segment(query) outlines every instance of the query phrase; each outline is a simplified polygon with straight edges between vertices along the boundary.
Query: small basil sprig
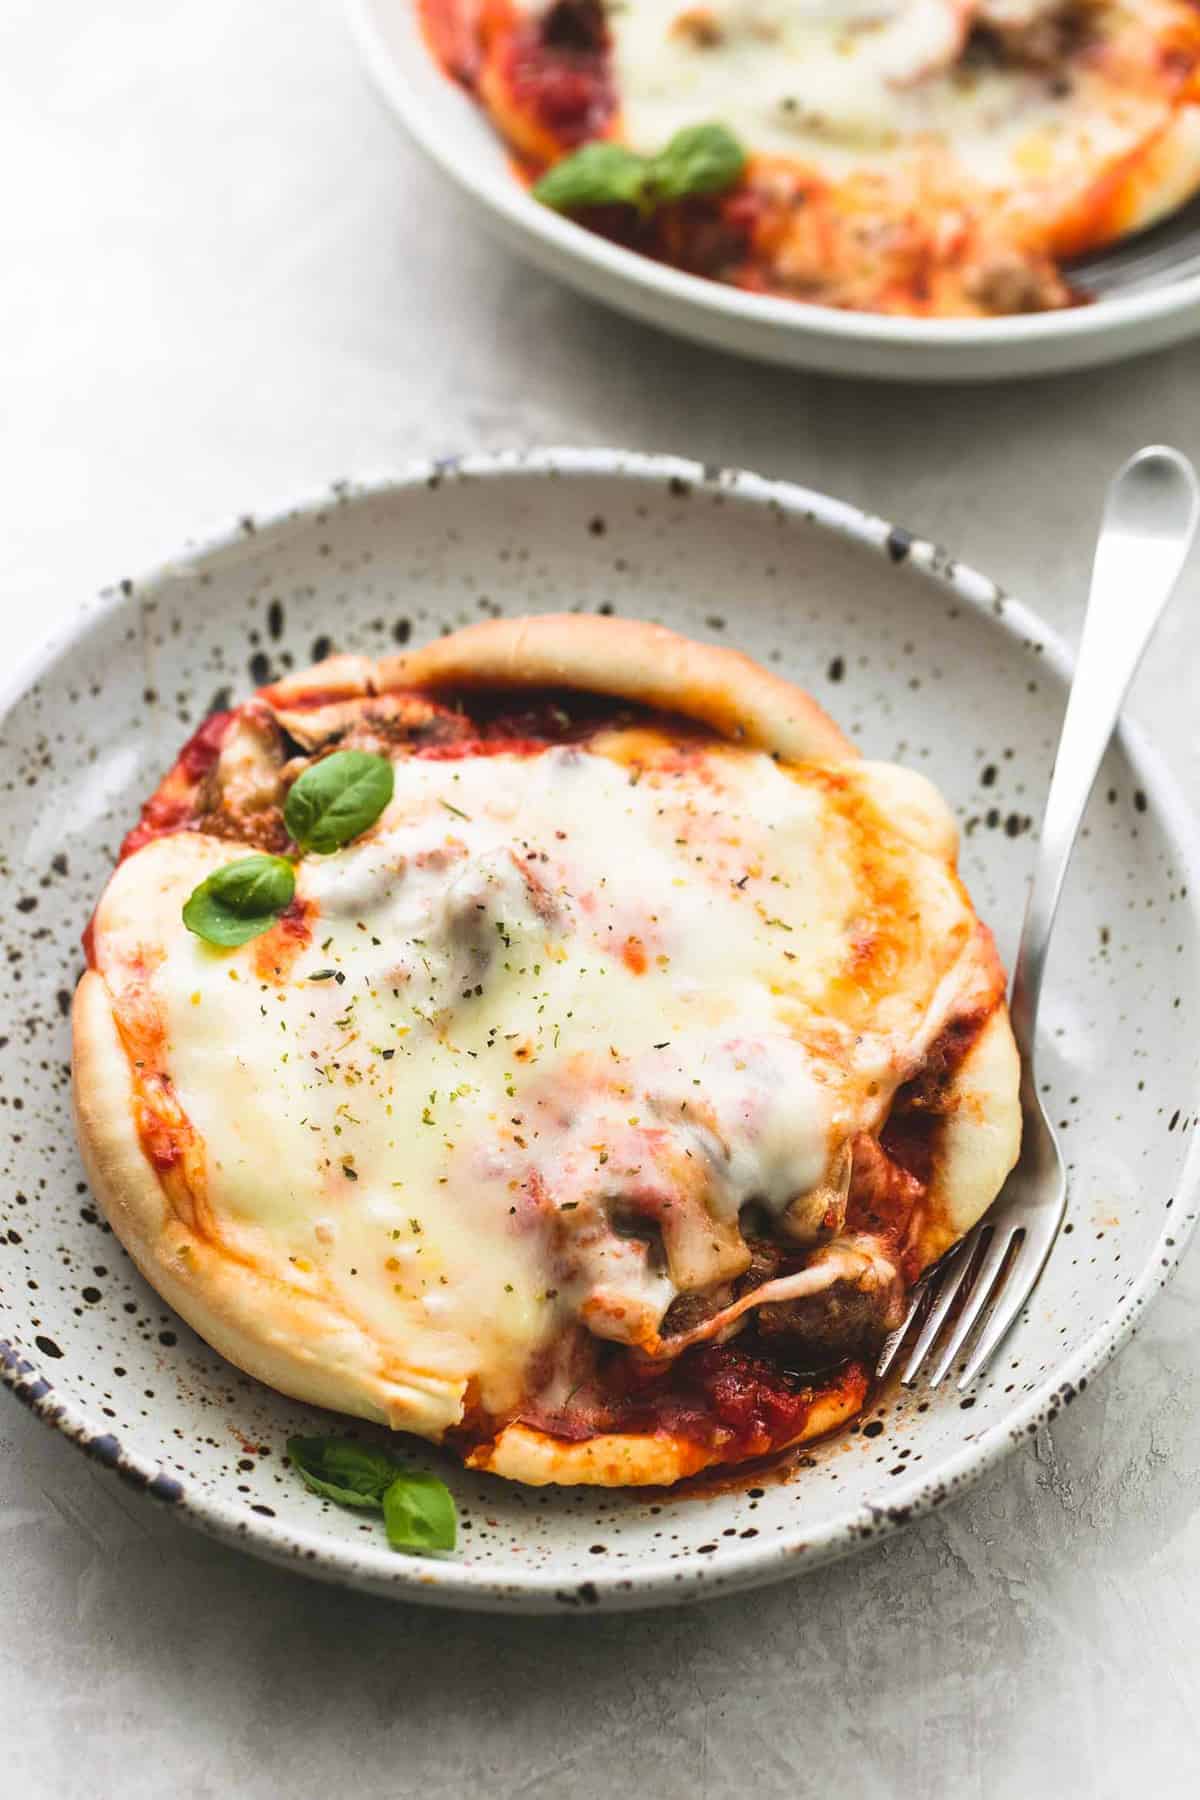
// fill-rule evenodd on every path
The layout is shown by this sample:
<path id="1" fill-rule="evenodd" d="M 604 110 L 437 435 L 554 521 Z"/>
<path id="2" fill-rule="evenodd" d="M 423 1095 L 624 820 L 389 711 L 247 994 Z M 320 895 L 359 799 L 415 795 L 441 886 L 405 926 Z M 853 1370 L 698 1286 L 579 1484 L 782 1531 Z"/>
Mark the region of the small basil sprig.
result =
<path id="1" fill-rule="evenodd" d="M 389 1543 L 393 1549 L 423 1554 L 454 1549 L 456 1541 L 457 1517 L 454 1500 L 446 1484 L 432 1474 L 410 1471 L 399 1475 L 384 1492 L 382 1499 L 383 1514 Z"/>
<path id="2" fill-rule="evenodd" d="M 305 1483 L 313 1492 L 347 1506 L 379 1510 L 384 1492 L 396 1478 L 397 1469 L 391 1458 L 381 1451 L 347 1438 L 293 1437 L 288 1444 L 288 1454 Z"/>
<path id="3" fill-rule="evenodd" d="M 195 888 L 182 908 L 183 923 L 189 930 L 210 943 L 224 947 L 240 946 L 267 930 L 293 901 L 295 881 L 292 863 L 279 856 L 255 854 L 218 868 Z"/>
<path id="4" fill-rule="evenodd" d="M 719 124 L 709 124 L 684 129 L 675 134 L 661 153 L 649 161 L 649 182 L 651 191 L 657 203 L 673 201 L 692 195 L 724 192 L 739 180 L 745 168 L 746 156 L 739 142 L 727 128 Z"/>
<path id="5" fill-rule="evenodd" d="M 406 1469 L 385 1452 L 348 1438 L 292 1437 L 286 1446 L 293 1465 L 311 1491 L 348 1507 L 382 1512 L 391 1548 L 422 1554 L 455 1549 L 457 1520 L 455 1505 L 447 1485 L 434 1475 Z"/>
<path id="6" fill-rule="evenodd" d="M 360 751 L 349 750 L 334 753 L 304 771 L 291 786 L 284 807 L 284 823 L 300 849 L 329 855 L 364 832 L 378 819 L 391 800 L 394 789 L 394 769 L 387 758 Z"/>
<path id="7" fill-rule="evenodd" d="M 623 145 L 605 141 L 586 144 L 554 165 L 533 187 L 534 197 L 555 211 L 572 212 L 602 205 L 626 204 L 648 217 L 662 205 L 693 195 L 719 193 L 733 186 L 742 176 L 747 158 L 741 144 L 725 126 L 708 123 L 678 131 L 659 154 L 646 158 Z"/>
<path id="8" fill-rule="evenodd" d="M 301 774 L 289 790 L 284 807 L 285 827 L 300 849 L 330 854 L 370 828 L 389 804 L 394 790 L 394 769 L 389 759 L 357 750 L 333 753 Z M 195 888 L 182 909 L 184 926 L 207 942 L 222 947 L 239 947 L 267 930 L 293 901 L 295 880 L 293 864 L 281 856 L 254 854 L 218 869 Z"/>
<path id="9" fill-rule="evenodd" d="M 645 201 L 648 164 L 645 158 L 620 143 L 597 141 L 586 144 L 554 165 L 533 187 L 534 197 L 554 210 L 567 212 L 600 205 L 622 203 L 642 209 Z"/>

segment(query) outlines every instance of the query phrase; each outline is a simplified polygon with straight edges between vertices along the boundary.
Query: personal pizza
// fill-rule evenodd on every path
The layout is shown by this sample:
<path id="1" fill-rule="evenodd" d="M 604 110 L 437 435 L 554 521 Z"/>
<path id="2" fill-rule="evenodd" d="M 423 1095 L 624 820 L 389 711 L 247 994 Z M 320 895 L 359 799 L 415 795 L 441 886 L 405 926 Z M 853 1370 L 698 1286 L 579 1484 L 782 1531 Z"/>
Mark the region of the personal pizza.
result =
<path id="1" fill-rule="evenodd" d="M 998 956 L 956 873 L 956 829 L 943 800 L 921 775 L 863 758 L 805 692 L 738 653 L 613 617 L 553 616 L 488 621 L 391 659 L 335 656 L 205 721 L 149 801 L 96 908 L 73 1012 L 75 1097 L 85 1164 L 115 1231 L 161 1296 L 232 1362 L 286 1394 L 439 1442 L 471 1466 L 527 1483 L 658 1484 L 778 1452 L 836 1428 L 863 1408 L 874 1358 L 920 1273 L 974 1224 L 1001 1187 L 1019 1149 L 1018 1067 Z"/>
<path id="2" fill-rule="evenodd" d="M 1200 3 L 1196 0 L 439 0 L 415 0 L 436 58 L 485 107 L 538 197 L 612 238 L 680 268 L 747 289 L 831 306 L 928 317 L 1009 315 L 1060 307 L 1076 299 L 1061 263 L 1155 221 L 1200 188 Z"/>

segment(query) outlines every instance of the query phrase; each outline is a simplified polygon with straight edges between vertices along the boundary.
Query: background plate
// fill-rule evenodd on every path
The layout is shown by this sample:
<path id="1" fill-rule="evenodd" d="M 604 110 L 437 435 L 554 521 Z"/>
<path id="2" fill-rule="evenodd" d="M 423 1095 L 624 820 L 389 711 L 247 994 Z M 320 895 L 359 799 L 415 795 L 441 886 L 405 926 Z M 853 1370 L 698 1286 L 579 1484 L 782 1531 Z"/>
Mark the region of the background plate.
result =
<path id="1" fill-rule="evenodd" d="M 859 1427 L 812 1451 L 793 1480 L 700 1497 L 525 1490 L 455 1470 L 450 1478 L 465 1515 L 461 1555 L 438 1563 L 391 1554 L 378 1528 L 313 1500 L 280 1465 L 288 1433 L 329 1429 L 330 1418 L 271 1394 L 211 1353 L 142 1282 L 90 1203 L 69 1118 L 67 1003 L 81 964 L 78 936 L 140 802 L 207 709 L 335 646 L 377 652 L 494 613 L 574 607 L 650 617 L 709 640 L 735 643 L 807 685 L 870 754 L 901 758 L 937 780 L 963 823 L 963 872 L 1008 957 L 1015 944 L 1035 819 L 1063 704 L 1065 661 L 1033 617 L 979 576 L 901 530 L 799 488 L 671 459 L 566 451 L 463 460 L 360 486 L 345 484 L 310 504 L 239 524 L 151 574 L 106 593 L 14 688 L 2 728 L 5 806 L 0 1186 L 0 1358 L 13 1389 L 83 1447 L 214 1535 L 331 1579 L 440 1604 L 515 1609 L 662 1604 L 765 1582 L 851 1548 L 945 1499 L 1070 1399 L 1115 1347 L 1176 1262 L 1194 1223 L 1199 951 L 1191 825 L 1156 760 L 1127 735 L 1110 752 L 1069 881 L 1044 1004 L 1045 1076 L 1072 1170 L 1070 1220 L 1024 1321 L 975 1393 L 884 1395 Z"/>
<path id="2" fill-rule="evenodd" d="M 533 201 L 512 173 L 507 151 L 479 106 L 440 71 L 422 37 L 413 0 L 345 0 L 351 29 L 368 71 L 385 104 L 427 154 L 477 206 L 484 222 L 536 265 L 620 310 L 673 332 L 738 354 L 840 374 L 901 380 L 1000 379 L 1083 368 L 1163 347 L 1200 331 L 1200 273 L 1149 290 L 1110 295 L 1094 304 L 1064 311 L 993 320 L 915 320 L 841 311 L 746 292 L 676 271 L 604 240 Z"/>

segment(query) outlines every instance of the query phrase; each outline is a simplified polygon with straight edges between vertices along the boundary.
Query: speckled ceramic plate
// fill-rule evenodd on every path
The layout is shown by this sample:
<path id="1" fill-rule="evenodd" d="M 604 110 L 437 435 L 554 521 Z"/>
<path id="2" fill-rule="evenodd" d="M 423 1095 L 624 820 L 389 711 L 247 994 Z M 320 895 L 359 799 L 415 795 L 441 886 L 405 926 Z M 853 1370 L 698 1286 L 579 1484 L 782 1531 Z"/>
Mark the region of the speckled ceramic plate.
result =
<path id="1" fill-rule="evenodd" d="M 1082 368 L 1161 348 L 1200 331 L 1200 274 L 1186 257 L 1155 280 L 1110 281 L 1096 303 L 1059 311 L 1003 318 L 934 320 L 858 313 L 748 292 L 682 272 L 616 244 L 537 203 L 513 175 L 509 152 L 477 103 L 439 69 L 423 37 L 414 0 L 344 0 L 351 31 L 377 92 L 420 149 L 458 187 L 485 225 L 522 256 L 596 300 L 671 332 L 733 353 L 845 375 L 900 380 L 994 380 Z"/>
<path id="2" fill-rule="evenodd" d="M 11 1388 L 79 1445 L 206 1531 L 278 1562 L 392 1595 L 457 1606 L 536 1609 L 663 1604 L 767 1582 L 854 1547 L 946 1499 L 1082 1388 L 1174 1266 L 1195 1220 L 1198 1015 L 1197 857 L 1183 807 L 1152 755 L 1128 734 L 1111 750 L 1069 882 L 1044 1005 L 1045 1074 L 1071 1166 L 1070 1218 L 1026 1317 L 976 1391 L 881 1395 L 859 1426 L 807 1454 L 791 1477 L 700 1496 L 521 1489 L 456 1470 L 449 1475 L 465 1517 L 460 1555 L 433 1562 L 390 1553 L 377 1526 L 311 1498 L 282 1465 L 287 1435 L 330 1428 L 330 1420 L 261 1388 L 208 1350 L 140 1279 L 92 1204 L 76 1154 L 68 1104 L 68 1000 L 80 966 L 79 935 L 140 801 L 206 710 L 336 646 L 374 652 L 494 613 L 570 607 L 641 615 L 748 651 L 808 685 L 869 753 L 907 760 L 940 783 L 962 821 L 964 874 L 1007 955 L 1014 947 L 1036 819 L 1063 703 L 1066 660 L 1029 612 L 933 546 L 827 498 L 751 476 L 605 451 L 470 459 L 333 492 L 295 509 L 245 519 L 165 566 L 103 594 L 15 686 L 3 725 L 4 831 L 0 1238 L 0 1351 Z"/>

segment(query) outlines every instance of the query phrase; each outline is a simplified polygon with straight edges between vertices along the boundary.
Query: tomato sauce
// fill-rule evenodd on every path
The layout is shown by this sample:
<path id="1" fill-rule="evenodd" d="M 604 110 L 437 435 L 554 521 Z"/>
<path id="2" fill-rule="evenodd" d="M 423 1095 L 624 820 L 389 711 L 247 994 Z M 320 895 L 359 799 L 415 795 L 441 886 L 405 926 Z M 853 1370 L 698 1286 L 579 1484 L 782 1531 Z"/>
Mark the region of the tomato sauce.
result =
<path id="1" fill-rule="evenodd" d="M 233 711 L 219 711 L 209 715 L 180 751 L 176 766 L 193 782 L 199 782 L 217 762 L 229 726 L 234 717 Z"/>
<path id="2" fill-rule="evenodd" d="M 519 110 L 533 117 L 564 150 L 603 136 L 616 109 L 606 41 L 588 44 L 581 29 L 577 38 L 557 42 L 552 35 L 552 20 L 569 9 L 562 3 L 540 19 L 531 20 L 517 27 L 506 47 L 505 70 L 508 88 Z M 576 7 L 575 16 L 584 17 L 584 7 Z"/>
<path id="3" fill-rule="evenodd" d="M 621 949 L 621 959 L 632 973 L 639 975 L 644 974 L 648 967 L 648 958 L 643 940 L 635 935 L 631 935 L 624 940 Z"/>
<path id="4" fill-rule="evenodd" d="M 163 1076 L 146 1076 L 140 1082 L 141 1091 L 135 1103 L 135 1110 L 138 1133 L 144 1153 L 159 1173 L 166 1174 L 179 1167 L 183 1160 L 185 1128 L 180 1112 L 171 1095 L 169 1082 Z M 164 1117 L 164 1109 L 170 1113 Z"/>
<path id="5" fill-rule="evenodd" d="M 307 945 L 311 940 L 312 934 L 309 914 L 314 910 L 301 899 L 294 898 L 277 920 L 274 928 L 300 945 Z"/>
<path id="6" fill-rule="evenodd" d="M 210 715 L 183 747 L 172 768 L 155 793 L 143 806 L 138 824 L 127 833 L 121 845 L 118 861 L 122 861 L 154 839 L 194 824 L 199 817 L 197 804 L 200 786 L 218 760 L 233 713 L 226 711 Z"/>
<path id="7" fill-rule="evenodd" d="M 255 971 L 261 981 L 278 983 L 289 975 L 298 956 L 308 948 L 313 940 L 312 921 L 315 917 L 317 909 L 297 896 L 265 932 L 254 943 Z"/>
<path id="8" fill-rule="evenodd" d="M 626 1401 L 620 1429 L 664 1431 L 704 1443 L 712 1442 L 715 1427 L 730 1435 L 738 1456 L 761 1455 L 798 1435 L 805 1427 L 815 1396 L 814 1388 L 766 1358 L 743 1350 L 736 1344 L 698 1346 L 680 1358 L 664 1390 L 631 1396 Z"/>
<path id="9" fill-rule="evenodd" d="M 532 755 L 550 748 L 552 740 L 525 736 L 506 736 L 485 737 L 466 735 L 459 738 L 415 746 L 412 753 L 415 758 L 434 761 L 461 760 L 470 757 L 487 757 L 505 754 Z"/>
<path id="10" fill-rule="evenodd" d="M 762 1353 L 755 1339 L 745 1337 L 732 1343 L 699 1345 L 664 1367 L 621 1351 L 609 1356 L 596 1378 L 573 1395 L 568 1409 L 559 1415 L 535 1408 L 523 1412 L 522 1421 L 568 1442 L 610 1433 L 674 1436 L 720 1452 L 727 1461 L 765 1456 L 793 1442 L 805 1429 L 815 1404 L 831 1390 L 859 1389 L 864 1399 L 868 1381 L 859 1364 L 847 1361 L 839 1370 L 815 1377 L 791 1370 L 780 1361 Z"/>
<path id="11" fill-rule="evenodd" d="M 194 798 L 189 795 L 176 796 L 159 792 L 143 805 L 139 823 L 127 833 L 121 844 L 118 860 L 122 861 L 153 840 L 183 828 L 195 818 Z"/>

